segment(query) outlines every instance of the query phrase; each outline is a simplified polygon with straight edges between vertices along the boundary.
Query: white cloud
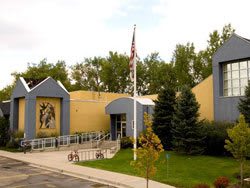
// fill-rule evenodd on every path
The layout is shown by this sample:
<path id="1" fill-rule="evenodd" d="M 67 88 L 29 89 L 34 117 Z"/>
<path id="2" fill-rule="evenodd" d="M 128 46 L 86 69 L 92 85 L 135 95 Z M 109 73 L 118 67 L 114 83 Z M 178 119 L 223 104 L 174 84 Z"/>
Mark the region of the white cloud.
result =
<path id="1" fill-rule="evenodd" d="M 0 61 L 1 65 L 0 74 L 0 89 L 11 82 L 11 78 L 10 73 L 14 71 L 24 71 L 28 62 L 38 63 L 42 58 L 47 58 L 49 62 L 55 62 L 60 59 L 66 61 L 69 65 L 82 61 L 84 57 L 99 56 L 106 56 L 109 51 L 116 51 L 129 54 L 132 36 L 133 25 L 137 20 L 137 48 L 139 55 L 143 58 L 148 54 L 155 51 L 160 52 L 160 56 L 166 61 L 170 61 L 175 45 L 179 43 L 193 42 L 198 50 L 205 48 L 209 33 L 216 29 L 220 31 L 225 24 L 230 23 L 236 29 L 236 33 L 250 39 L 250 28 L 248 25 L 248 8 L 250 4 L 247 0 L 240 0 L 236 2 L 231 0 L 212 0 L 208 1 L 192 0 L 188 1 L 178 0 L 163 0 L 153 1 L 131 0 L 125 1 L 119 0 L 44 0 L 40 1 L 28 0 L 0 0 Z M 149 15 L 142 15 L 147 7 L 151 7 L 151 12 L 145 12 Z M 134 16 L 141 16 L 141 18 L 133 17 Z M 116 18 L 116 22 L 111 21 Z M 152 20 L 146 20 L 150 17 Z"/>

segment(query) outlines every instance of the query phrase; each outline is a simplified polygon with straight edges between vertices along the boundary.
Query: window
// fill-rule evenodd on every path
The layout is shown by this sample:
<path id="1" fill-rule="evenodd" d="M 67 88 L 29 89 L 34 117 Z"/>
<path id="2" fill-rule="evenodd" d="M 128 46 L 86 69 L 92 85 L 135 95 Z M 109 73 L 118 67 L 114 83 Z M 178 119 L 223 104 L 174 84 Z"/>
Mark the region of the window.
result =
<path id="1" fill-rule="evenodd" d="M 226 96 L 241 96 L 245 94 L 245 87 L 247 86 L 248 82 L 249 79 L 250 81 L 250 61 L 240 61 L 242 62 L 228 63 L 223 65 L 223 95 Z"/>

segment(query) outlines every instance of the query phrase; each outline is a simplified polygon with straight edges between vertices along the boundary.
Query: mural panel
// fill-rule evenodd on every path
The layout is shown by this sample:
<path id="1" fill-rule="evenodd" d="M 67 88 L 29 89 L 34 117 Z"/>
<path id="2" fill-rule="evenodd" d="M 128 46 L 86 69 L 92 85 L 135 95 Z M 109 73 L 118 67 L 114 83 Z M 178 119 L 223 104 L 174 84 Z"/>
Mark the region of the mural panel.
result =
<path id="1" fill-rule="evenodd" d="M 43 129 L 55 129 L 56 127 L 56 122 L 55 105 L 50 104 L 52 103 L 47 102 L 43 102 L 39 104 L 40 106 L 40 127 L 38 128 Z"/>

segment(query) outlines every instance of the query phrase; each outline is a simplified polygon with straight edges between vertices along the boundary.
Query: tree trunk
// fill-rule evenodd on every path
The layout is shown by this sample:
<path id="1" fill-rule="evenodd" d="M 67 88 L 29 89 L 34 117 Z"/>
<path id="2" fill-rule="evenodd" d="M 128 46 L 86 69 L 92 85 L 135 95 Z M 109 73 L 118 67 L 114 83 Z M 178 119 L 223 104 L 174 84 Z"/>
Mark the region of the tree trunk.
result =
<path id="1" fill-rule="evenodd" d="M 146 175 L 146 188 L 148 188 L 149 180 L 149 163 L 147 158 L 147 162 Z"/>
<path id="2" fill-rule="evenodd" d="M 243 185 L 243 161 L 241 161 L 240 164 L 240 178 L 241 180 L 240 179 L 241 183 L 241 188 Z"/>

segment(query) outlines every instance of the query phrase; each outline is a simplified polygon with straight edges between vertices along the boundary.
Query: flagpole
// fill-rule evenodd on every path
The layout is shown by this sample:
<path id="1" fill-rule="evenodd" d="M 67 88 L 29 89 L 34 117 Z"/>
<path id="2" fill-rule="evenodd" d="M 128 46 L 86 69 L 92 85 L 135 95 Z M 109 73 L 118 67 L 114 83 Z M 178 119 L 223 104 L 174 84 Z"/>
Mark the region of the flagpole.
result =
<path id="1" fill-rule="evenodd" d="M 133 64 L 134 68 L 134 160 L 138 159 L 137 158 L 136 152 L 137 146 L 137 122 L 136 124 L 137 117 L 136 102 L 136 92 L 137 94 L 136 85 L 137 78 L 136 75 L 136 55 L 137 57 L 136 52 L 136 47 L 135 49 L 134 62 Z M 134 36 L 135 34 L 136 24 L 135 26 L 134 24 Z"/>

